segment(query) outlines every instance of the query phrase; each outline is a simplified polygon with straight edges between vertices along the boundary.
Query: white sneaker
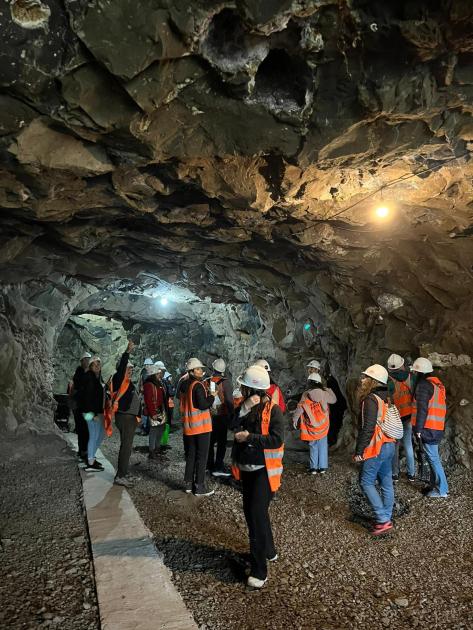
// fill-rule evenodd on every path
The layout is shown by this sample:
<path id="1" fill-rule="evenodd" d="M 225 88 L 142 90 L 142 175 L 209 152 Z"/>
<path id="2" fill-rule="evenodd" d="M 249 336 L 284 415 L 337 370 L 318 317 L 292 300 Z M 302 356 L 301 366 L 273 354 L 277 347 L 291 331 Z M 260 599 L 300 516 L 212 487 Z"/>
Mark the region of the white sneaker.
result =
<path id="1" fill-rule="evenodd" d="M 133 483 L 127 479 L 125 478 L 116 477 L 114 480 L 114 484 L 130 488 L 131 487 L 133 487 Z"/>
<path id="2" fill-rule="evenodd" d="M 210 496 L 214 494 L 215 492 L 215 490 L 209 490 L 204 489 L 200 490 L 196 490 L 196 493 L 195 491 L 194 496 Z"/>
<path id="3" fill-rule="evenodd" d="M 250 576 L 249 575 L 247 582 L 247 586 L 251 588 L 257 589 L 261 589 L 265 584 L 267 580 L 268 579 L 261 580 L 257 578 Z"/>
<path id="4" fill-rule="evenodd" d="M 278 559 L 278 554 L 276 553 L 273 558 L 268 558 L 268 562 L 276 562 Z"/>
<path id="5" fill-rule="evenodd" d="M 227 471 L 221 470 L 215 470 L 210 474 L 214 477 L 231 477 L 231 473 Z"/>

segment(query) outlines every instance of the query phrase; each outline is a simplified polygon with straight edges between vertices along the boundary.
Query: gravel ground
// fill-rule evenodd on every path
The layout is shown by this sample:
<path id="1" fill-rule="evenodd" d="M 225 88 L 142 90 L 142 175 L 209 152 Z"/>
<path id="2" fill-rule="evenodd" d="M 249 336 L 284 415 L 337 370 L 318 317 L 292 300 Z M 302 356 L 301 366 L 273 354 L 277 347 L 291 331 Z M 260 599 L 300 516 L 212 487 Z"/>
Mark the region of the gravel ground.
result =
<path id="1" fill-rule="evenodd" d="M 395 531 L 382 539 L 372 539 L 367 530 L 367 507 L 358 489 L 356 468 L 342 454 L 332 457 L 329 473 L 324 476 L 310 476 L 305 472 L 306 453 L 288 450 L 282 488 L 270 509 L 279 560 L 270 566 L 268 583 L 260 592 L 249 591 L 244 584 L 244 555 L 248 549 L 240 492 L 229 484 L 209 482 L 217 491 L 213 497 L 198 498 L 182 493 L 183 453 L 180 431 L 171 435 L 172 450 L 157 462 L 148 462 L 146 455 L 146 438 L 136 437 L 131 472 L 142 477 L 131 491 L 135 505 L 154 535 L 157 548 L 164 554 L 164 561 L 172 571 L 174 582 L 202 630 L 237 629 L 241 630 L 282 629 L 340 630 L 345 628 L 366 630 L 415 628 L 448 629 L 473 628 L 473 497 L 472 474 L 462 468 L 449 471 L 451 494 L 448 500 L 427 500 L 420 493 L 421 486 L 401 479 L 396 488 L 397 501 Z M 104 452 L 116 463 L 117 433 L 104 444 Z"/>
<path id="2" fill-rule="evenodd" d="M 82 499 L 82 487 L 75 457 L 69 456 L 60 460 L 32 461 L 21 461 L 2 465 L 0 495 L 0 561 L 2 565 L 0 585 L 0 627 L 11 630 L 18 629 L 57 628 L 61 630 L 97 630 L 100 626 L 89 542 Z"/>

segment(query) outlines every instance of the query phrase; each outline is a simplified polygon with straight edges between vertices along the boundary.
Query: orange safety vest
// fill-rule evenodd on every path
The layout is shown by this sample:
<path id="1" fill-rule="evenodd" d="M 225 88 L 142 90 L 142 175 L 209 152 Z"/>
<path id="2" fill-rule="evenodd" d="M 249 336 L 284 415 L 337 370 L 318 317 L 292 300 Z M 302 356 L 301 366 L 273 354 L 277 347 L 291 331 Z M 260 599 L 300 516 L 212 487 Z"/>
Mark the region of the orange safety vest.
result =
<path id="1" fill-rule="evenodd" d="M 183 433 L 187 436 L 196 435 L 213 431 L 212 430 L 212 426 L 210 410 L 201 410 L 194 407 L 192 399 L 193 390 L 196 385 L 200 385 L 204 387 L 203 383 L 199 381 L 193 381 L 189 386 L 187 392 L 180 397 L 180 409 L 182 417 L 183 427 Z"/>
<path id="2" fill-rule="evenodd" d="M 429 377 L 425 379 L 432 383 L 434 391 L 428 405 L 428 410 L 424 428 L 440 431 L 444 431 L 445 427 L 446 413 L 447 408 L 446 403 L 446 392 L 443 383 L 436 377 Z M 417 404 L 415 398 L 413 401 L 413 409 L 411 418 L 413 426 L 415 426 L 417 417 Z"/>
<path id="3" fill-rule="evenodd" d="M 378 456 L 384 443 L 397 441 L 395 439 L 387 437 L 383 432 L 380 426 L 383 422 L 388 409 L 388 404 L 375 394 L 374 395 L 378 403 L 377 420 L 373 434 L 373 435 L 369 444 L 364 450 L 363 455 L 364 460 Z M 364 400 L 363 405 L 364 407 Z"/>
<path id="4" fill-rule="evenodd" d="M 394 386 L 393 403 L 398 410 L 401 417 L 411 416 L 413 409 L 413 396 L 411 388 L 411 378 L 410 374 L 405 381 L 399 381 L 391 377 Z"/>
<path id="5" fill-rule="evenodd" d="M 276 383 L 272 383 L 267 391 L 268 396 L 270 396 L 272 401 L 279 406 L 284 414 L 286 410 L 286 406 L 281 389 Z"/>
<path id="6" fill-rule="evenodd" d="M 265 464 L 271 491 L 276 492 L 279 488 L 281 484 L 281 479 L 283 468 L 284 444 L 282 444 L 279 448 L 273 449 L 264 449 Z M 272 409 L 275 403 L 273 401 L 269 401 L 263 409 L 261 417 L 261 435 L 269 435 L 269 428 Z M 240 470 L 236 464 L 232 464 L 232 474 L 236 480 L 240 480 L 241 477 Z"/>
<path id="7" fill-rule="evenodd" d="M 116 413 L 118 410 L 119 402 L 121 398 L 126 392 L 131 381 L 125 376 L 117 393 L 113 391 L 113 379 L 111 376 L 107 384 L 108 394 L 106 397 L 104 409 L 104 425 L 106 433 L 109 437 L 112 435 L 112 423 Z"/>
<path id="8" fill-rule="evenodd" d="M 300 417 L 300 439 L 303 441 L 310 441 L 319 440 L 327 436 L 329 429 L 329 413 L 328 408 L 325 412 L 320 402 L 313 402 L 305 391 L 298 405 L 304 411 Z"/>

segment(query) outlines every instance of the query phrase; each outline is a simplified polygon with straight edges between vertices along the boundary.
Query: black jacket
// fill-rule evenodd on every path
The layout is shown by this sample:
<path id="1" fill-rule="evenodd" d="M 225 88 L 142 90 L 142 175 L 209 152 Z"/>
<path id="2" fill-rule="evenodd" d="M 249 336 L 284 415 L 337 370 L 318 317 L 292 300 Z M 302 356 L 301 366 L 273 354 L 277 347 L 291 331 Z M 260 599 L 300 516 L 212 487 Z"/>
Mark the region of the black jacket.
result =
<path id="1" fill-rule="evenodd" d="M 129 353 L 124 352 L 121 358 L 116 372 L 113 376 L 112 383 L 114 392 L 118 391 L 125 377 L 128 361 L 129 363 Z M 135 386 L 130 379 L 130 382 L 128 388 L 124 395 L 120 398 L 118 408 L 118 413 L 127 413 L 132 402 L 133 397 L 137 395 Z"/>
<path id="2" fill-rule="evenodd" d="M 80 398 L 80 393 L 83 388 L 85 380 L 85 377 L 88 371 L 84 370 L 80 364 L 76 369 L 73 378 L 73 388 L 74 386 L 73 396 L 78 402 Z"/>
<path id="3" fill-rule="evenodd" d="M 190 374 L 188 379 L 184 379 L 180 382 L 179 391 L 179 396 L 184 396 L 186 395 L 191 384 L 197 381 L 201 384 L 194 387 L 192 394 L 192 401 L 195 408 L 202 410 L 206 410 L 212 407 L 214 400 L 214 396 L 209 393 L 207 394 L 206 390 L 202 382 Z"/>
<path id="4" fill-rule="evenodd" d="M 274 405 L 271 412 L 268 435 L 262 435 L 261 428 L 261 417 L 262 405 L 257 405 L 251 409 L 249 413 L 240 419 L 239 415 L 240 409 L 237 410 L 232 426 L 233 431 L 247 430 L 250 434 L 248 440 L 243 443 L 234 442 L 232 453 L 232 459 L 239 464 L 254 465 L 265 465 L 264 453 L 264 449 L 272 449 L 279 448 L 284 442 L 284 420 L 282 411 L 278 405 Z"/>
<path id="5" fill-rule="evenodd" d="M 418 378 L 414 393 L 414 398 L 416 402 L 417 412 L 415 429 L 415 433 L 421 433 L 422 441 L 428 444 L 439 444 L 445 432 L 432 429 L 425 429 L 424 425 L 427 417 L 429 402 L 434 393 L 434 386 L 427 380 L 426 375 L 421 374 Z"/>
<path id="6" fill-rule="evenodd" d="M 214 373 L 212 377 L 218 377 L 219 379 L 216 383 L 216 385 L 222 384 L 224 400 L 221 401 L 222 405 L 221 410 L 218 415 L 224 417 L 228 423 L 232 421 L 234 413 L 233 394 L 233 388 L 230 379 L 218 373 Z"/>
<path id="7" fill-rule="evenodd" d="M 387 387 L 383 385 L 381 385 L 374 389 L 362 402 L 360 413 L 360 420 L 357 441 L 355 451 L 355 455 L 363 455 L 364 450 L 369 444 L 372 438 L 376 426 L 378 410 L 378 403 L 374 395 L 374 394 L 386 402 L 388 396 Z"/>
<path id="8" fill-rule="evenodd" d="M 87 371 L 84 377 L 83 386 L 80 392 L 79 405 L 81 412 L 92 412 L 95 414 L 99 414 L 103 413 L 104 407 L 104 384 L 101 375 L 97 378 L 95 374 L 91 371 Z"/>

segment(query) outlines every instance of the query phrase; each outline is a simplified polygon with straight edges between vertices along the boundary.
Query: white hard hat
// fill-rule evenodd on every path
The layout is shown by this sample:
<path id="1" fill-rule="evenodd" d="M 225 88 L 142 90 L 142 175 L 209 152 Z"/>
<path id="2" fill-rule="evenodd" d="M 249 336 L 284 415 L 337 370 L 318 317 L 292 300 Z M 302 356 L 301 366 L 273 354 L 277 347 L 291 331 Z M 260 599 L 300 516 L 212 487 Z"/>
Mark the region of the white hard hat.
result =
<path id="1" fill-rule="evenodd" d="M 321 375 L 318 373 L 313 373 L 308 376 L 308 380 L 310 380 L 320 383 L 322 382 Z"/>
<path id="2" fill-rule="evenodd" d="M 382 366 L 378 364 L 374 364 L 366 369 L 363 374 L 372 378 L 383 384 L 387 384 L 388 378 L 388 373 L 386 369 Z"/>
<path id="3" fill-rule="evenodd" d="M 399 369 L 404 366 L 404 360 L 400 355 L 396 354 L 391 354 L 388 359 L 387 362 L 388 369 L 393 370 Z"/>
<path id="4" fill-rule="evenodd" d="M 165 365 L 162 361 L 158 360 L 160 361 L 156 361 L 154 365 L 155 365 L 160 369 L 165 369 Z"/>
<path id="5" fill-rule="evenodd" d="M 307 365 L 306 367 L 311 368 L 320 369 L 321 365 L 319 361 L 317 360 L 311 360 Z"/>
<path id="6" fill-rule="evenodd" d="M 224 360 L 220 358 L 217 358 L 212 364 L 212 368 L 216 371 L 223 374 L 224 373 L 226 368 L 226 364 Z"/>
<path id="7" fill-rule="evenodd" d="M 153 364 L 153 360 L 150 358 L 146 358 L 144 361 L 143 365 L 146 366 L 154 365 Z"/>
<path id="8" fill-rule="evenodd" d="M 433 372 L 433 366 L 430 360 L 422 357 L 418 357 L 414 362 L 411 368 L 411 372 L 412 371 L 423 373 L 429 373 Z"/>
<path id="9" fill-rule="evenodd" d="M 205 368 L 206 366 L 202 364 L 202 362 L 197 358 L 191 358 L 187 361 L 186 366 L 186 370 L 189 371 L 198 368 Z"/>
<path id="10" fill-rule="evenodd" d="M 161 368 L 156 364 L 151 364 L 146 367 L 146 372 L 148 376 L 154 375 L 161 371 Z"/>
<path id="11" fill-rule="evenodd" d="M 84 352 L 82 356 L 81 355 L 80 360 L 82 360 L 86 358 L 92 358 L 92 355 L 88 352 Z"/>
<path id="12" fill-rule="evenodd" d="M 255 364 L 245 369 L 242 375 L 237 378 L 238 385 L 244 385 L 252 389 L 267 390 L 270 386 L 270 380 L 268 372 L 263 365 Z"/>
<path id="13" fill-rule="evenodd" d="M 101 360 L 99 356 L 92 356 L 94 357 L 90 357 L 89 366 L 92 363 L 96 362 L 101 363 Z"/>
<path id="14" fill-rule="evenodd" d="M 259 366 L 264 368 L 267 372 L 270 372 L 271 370 L 269 363 L 266 360 L 262 359 L 258 359 L 254 364 L 255 366 Z"/>

